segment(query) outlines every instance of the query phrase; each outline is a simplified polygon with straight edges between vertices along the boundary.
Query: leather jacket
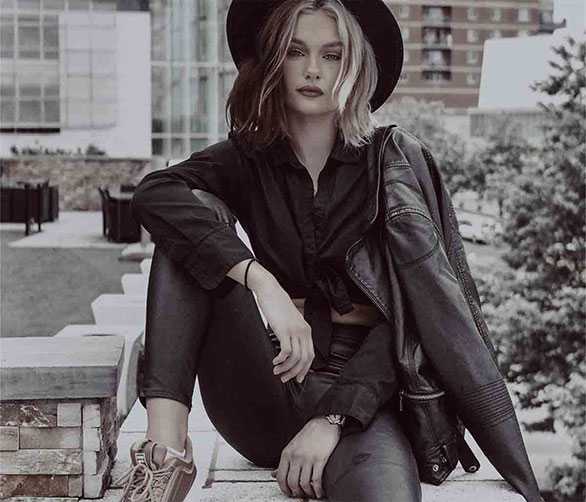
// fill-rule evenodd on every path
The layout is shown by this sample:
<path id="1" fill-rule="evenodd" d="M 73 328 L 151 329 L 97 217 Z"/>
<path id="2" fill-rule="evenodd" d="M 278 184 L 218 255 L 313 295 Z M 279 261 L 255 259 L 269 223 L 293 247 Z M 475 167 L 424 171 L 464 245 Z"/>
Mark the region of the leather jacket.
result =
<path id="1" fill-rule="evenodd" d="M 470 272 L 450 195 L 431 152 L 423 142 L 401 127 L 393 127 L 385 138 L 383 156 L 378 159 L 374 149 L 368 154 L 369 192 L 367 209 L 370 226 L 365 235 L 348 250 L 346 257 L 347 272 L 371 299 L 395 330 L 414 329 L 439 381 L 454 402 L 459 415 L 487 457 L 502 476 L 530 502 L 540 502 L 539 489 L 528 458 L 512 403 L 495 358 L 494 349 L 488 337 L 488 328 L 481 312 L 479 295 Z"/>

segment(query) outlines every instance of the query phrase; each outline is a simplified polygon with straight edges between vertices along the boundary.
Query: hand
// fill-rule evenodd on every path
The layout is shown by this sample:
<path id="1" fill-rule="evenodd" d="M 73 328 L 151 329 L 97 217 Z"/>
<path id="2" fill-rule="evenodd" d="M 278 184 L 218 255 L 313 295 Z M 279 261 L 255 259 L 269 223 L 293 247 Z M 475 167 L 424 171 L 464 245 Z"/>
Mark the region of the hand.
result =
<path id="1" fill-rule="evenodd" d="M 259 305 L 269 324 L 273 330 L 280 343 L 281 350 L 273 360 L 275 375 L 280 375 L 283 383 L 295 377 L 300 384 L 307 374 L 315 356 L 311 328 L 304 318 L 287 293 L 275 280 L 255 289 Z"/>
<path id="2" fill-rule="evenodd" d="M 341 433 L 341 427 L 337 425 L 332 425 L 323 417 L 319 417 L 309 420 L 304 426 L 282 451 L 279 465 L 277 470 L 272 472 L 272 476 L 277 478 L 281 491 L 289 497 L 299 497 L 322 498 L 324 494 L 322 483 L 323 470 L 331 454 L 339 441 Z"/>

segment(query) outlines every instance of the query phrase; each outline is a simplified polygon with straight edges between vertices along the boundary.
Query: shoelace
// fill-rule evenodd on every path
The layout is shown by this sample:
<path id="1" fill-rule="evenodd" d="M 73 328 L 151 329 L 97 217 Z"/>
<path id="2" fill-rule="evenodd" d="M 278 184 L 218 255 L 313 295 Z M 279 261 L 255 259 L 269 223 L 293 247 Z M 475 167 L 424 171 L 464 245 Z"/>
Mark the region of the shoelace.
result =
<path id="1" fill-rule="evenodd" d="M 120 500 L 124 501 L 128 493 L 130 502 L 156 502 L 164 490 L 172 472 L 168 467 L 157 470 L 151 470 L 146 464 L 139 463 L 130 468 L 119 478 L 112 482 L 113 486 L 118 486 L 122 483 L 126 483 L 122 494 Z"/>

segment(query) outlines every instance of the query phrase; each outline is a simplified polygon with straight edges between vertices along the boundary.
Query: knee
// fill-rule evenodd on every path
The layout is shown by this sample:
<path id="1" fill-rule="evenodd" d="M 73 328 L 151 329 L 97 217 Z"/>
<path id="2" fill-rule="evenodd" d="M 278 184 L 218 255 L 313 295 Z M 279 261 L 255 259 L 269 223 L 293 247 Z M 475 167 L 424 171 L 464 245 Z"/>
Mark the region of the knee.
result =
<path id="1" fill-rule="evenodd" d="M 343 473 L 336 477 L 324 476 L 324 482 L 329 502 L 353 502 L 360 500 L 371 502 L 421 502 L 421 487 L 417 472 L 412 465 L 400 465 L 396 463 L 387 461 L 379 461 L 369 458 L 369 454 L 364 454 L 359 458 L 353 459 L 352 465 Z"/>

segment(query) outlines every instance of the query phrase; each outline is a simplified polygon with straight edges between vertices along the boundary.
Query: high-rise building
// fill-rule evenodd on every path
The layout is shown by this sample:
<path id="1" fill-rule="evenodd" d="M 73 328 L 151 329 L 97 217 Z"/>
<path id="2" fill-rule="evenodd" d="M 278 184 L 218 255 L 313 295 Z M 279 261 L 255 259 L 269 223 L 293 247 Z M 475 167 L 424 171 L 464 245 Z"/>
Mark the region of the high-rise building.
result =
<path id="1" fill-rule="evenodd" d="M 528 36 L 545 31 L 553 31 L 552 20 L 552 0 L 459 0 L 455 1 L 441 0 L 393 0 L 387 2 L 401 26 L 405 47 L 404 67 L 399 84 L 393 94 L 394 98 L 409 96 L 425 100 L 440 100 L 449 108 L 463 108 L 476 106 L 478 101 L 482 55 L 484 41 L 491 38 Z"/>

